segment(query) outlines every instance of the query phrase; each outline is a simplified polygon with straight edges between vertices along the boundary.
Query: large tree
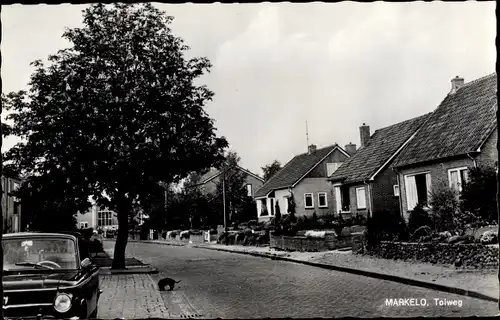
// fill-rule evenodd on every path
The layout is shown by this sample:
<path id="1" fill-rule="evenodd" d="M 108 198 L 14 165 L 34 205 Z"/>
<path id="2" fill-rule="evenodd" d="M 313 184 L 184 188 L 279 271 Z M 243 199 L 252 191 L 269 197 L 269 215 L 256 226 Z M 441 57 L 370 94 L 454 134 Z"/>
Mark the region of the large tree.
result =
<path id="1" fill-rule="evenodd" d="M 112 268 L 125 268 L 125 251 L 128 235 L 128 217 L 134 204 L 147 201 L 156 190 L 159 182 L 178 182 L 190 172 L 203 170 L 219 163 L 223 158 L 223 150 L 227 145 L 227 140 L 216 136 L 213 121 L 203 109 L 213 94 L 206 86 L 194 84 L 196 80 L 211 69 L 210 62 L 205 58 L 186 58 L 187 47 L 181 38 L 174 36 L 169 26 L 173 18 L 149 4 L 127 4 L 117 3 L 112 5 L 96 4 L 83 11 L 83 27 L 66 30 L 62 36 L 71 43 L 70 47 L 50 56 L 48 66 L 39 60 L 33 63 L 35 70 L 31 77 L 28 91 L 7 94 L 5 107 L 13 113 L 7 117 L 13 121 L 12 133 L 25 139 L 7 152 L 6 158 L 12 161 L 12 165 L 31 175 L 47 175 L 60 177 L 57 184 L 79 189 L 81 197 L 93 196 L 97 203 L 117 212 L 119 226 Z"/>
<path id="2" fill-rule="evenodd" d="M 261 168 L 263 170 L 264 176 L 264 180 L 267 181 L 279 171 L 282 169 L 281 163 L 277 160 L 274 160 L 272 163 L 265 166 Z"/>

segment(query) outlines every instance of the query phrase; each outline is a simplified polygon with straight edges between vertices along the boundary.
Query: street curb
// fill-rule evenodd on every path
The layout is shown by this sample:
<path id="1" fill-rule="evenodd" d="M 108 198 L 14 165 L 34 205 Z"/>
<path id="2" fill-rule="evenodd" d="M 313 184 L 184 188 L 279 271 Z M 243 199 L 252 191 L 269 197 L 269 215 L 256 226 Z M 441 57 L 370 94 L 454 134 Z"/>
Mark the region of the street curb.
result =
<path id="1" fill-rule="evenodd" d="M 498 303 L 499 299 L 488 295 L 474 291 L 433 283 L 391 275 L 357 269 L 350 268 L 331 265 L 299 260 L 283 257 L 252 252 L 236 251 L 218 248 L 214 248 L 199 246 L 192 246 L 196 248 L 233 253 L 244 254 L 259 257 L 268 258 L 274 260 L 278 260 L 297 263 L 322 268 L 337 271 L 360 275 L 384 280 L 406 284 L 449 293 L 465 296 Z"/>
<path id="2" fill-rule="evenodd" d="M 102 268 L 101 267 L 99 275 L 109 275 L 130 274 L 157 274 L 159 273 L 157 269 L 150 267 L 141 267 L 143 268 L 128 269 L 112 270 L 108 268 Z M 140 269 L 144 269 L 145 270 L 140 270 Z"/>

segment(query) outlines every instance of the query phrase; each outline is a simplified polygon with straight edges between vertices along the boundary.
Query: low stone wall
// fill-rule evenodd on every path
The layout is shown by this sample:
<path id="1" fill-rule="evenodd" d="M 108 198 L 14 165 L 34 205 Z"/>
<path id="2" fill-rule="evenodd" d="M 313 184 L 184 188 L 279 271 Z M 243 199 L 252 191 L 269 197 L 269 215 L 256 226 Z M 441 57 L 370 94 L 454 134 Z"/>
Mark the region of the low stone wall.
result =
<path id="1" fill-rule="evenodd" d="M 499 262 L 499 247 L 494 245 L 470 244 L 455 244 L 433 243 L 418 243 L 396 242 L 381 242 L 379 246 L 375 248 L 365 252 L 366 254 L 383 258 L 391 259 L 410 260 L 445 265 L 455 265 L 461 268 L 472 269 L 497 267 Z"/>
<path id="2" fill-rule="evenodd" d="M 289 251 L 316 252 L 332 250 L 349 247 L 352 247 L 352 236 L 342 237 L 336 237 L 332 234 L 326 234 L 324 239 L 316 238 L 309 238 L 302 236 L 297 236 L 293 237 L 287 236 L 276 236 L 270 235 L 270 247 L 275 249 Z"/>

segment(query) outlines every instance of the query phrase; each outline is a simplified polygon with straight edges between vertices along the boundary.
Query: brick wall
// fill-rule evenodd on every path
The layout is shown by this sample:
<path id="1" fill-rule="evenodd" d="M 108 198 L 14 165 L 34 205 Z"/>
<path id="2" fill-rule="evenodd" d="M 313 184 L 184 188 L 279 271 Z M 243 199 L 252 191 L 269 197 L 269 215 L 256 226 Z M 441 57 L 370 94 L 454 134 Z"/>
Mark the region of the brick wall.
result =
<path id="1" fill-rule="evenodd" d="M 486 166 L 495 167 L 496 162 L 498 161 L 497 140 L 497 129 L 495 129 L 482 147 L 481 152 L 477 159 L 478 166 Z"/>
<path id="2" fill-rule="evenodd" d="M 353 184 L 348 187 L 349 189 L 350 209 L 349 213 L 343 213 L 343 217 L 350 217 L 354 214 L 357 214 L 367 216 L 370 204 L 370 198 L 368 189 L 365 184 Z M 366 199 L 365 197 L 366 205 L 366 209 L 357 209 L 357 200 L 356 189 L 364 186 L 365 190 Z M 332 200 L 333 213 L 337 214 L 340 210 L 340 208 L 337 208 L 336 202 L 335 191 L 335 186 L 331 186 Z"/>
<path id="3" fill-rule="evenodd" d="M 307 216 L 312 216 L 315 211 L 318 216 L 334 212 L 333 211 L 335 206 L 334 202 L 333 191 L 331 184 L 326 178 L 306 178 L 299 183 L 293 190 L 294 198 L 296 205 L 296 216 L 306 215 Z M 304 202 L 304 193 L 313 193 L 314 201 L 314 208 L 306 209 Z M 327 196 L 327 201 L 328 207 L 324 208 L 318 208 L 318 192 L 326 192 Z"/>
<path id="4" fill-rule="evenodd" d="M 303 237 L 295 236 L 296 237 L 280 236 L 276 236 L 270 235 L 270 247 L 275 249 L 289 251 L 314 252 L 326 251 L 338 249 L 352 246 L 352 236 L 340 237 L 336 237 L 333 235 L 326 234 L 324 239 L 320 239 Z"/>
<path id="5" fill-rule="evenodd" d="M 466 157 L 462 157 L 425 165 L 420 166 L 411 168 L 399 169 L 400 189 L 400 194 L 402 209 L 403 216 L 408 220 L 410 211 L 407 207 L 406 191 L 405 184 L 404 176 L 408 174 L 414 174 L 419 173 L 430 172 L 431 178 L 431 187 L 440 181 L 449 181 L 448 176 L 448 169 L 473 166 L 473 162 L 470 158 Z"/>
<path id="6" fill-rule="evenodd" d="M 400 208 L 399 197 L 394 195 L 394 185 L 398 185 L 397 175 L 389 166 L 379 173 L 376 177 L 374 182 L 370 185 L 372 196 L 372 210 L 374 213 L 386 210 L 393 212 L 400 212 Z"/>
<path id="7" fill-rule="evenodd" d="M 405 260 L 410 260 L 443 265 L 453 265 L 457 259 L 461 262 L 460 267 L 469 269 L 498 267 L 498 246 L 491 246 L 479 244 L 465 244 L 423 243 L 382 242 L 379 246 L 366 252 L 370 255 L 388 259 Z"/>

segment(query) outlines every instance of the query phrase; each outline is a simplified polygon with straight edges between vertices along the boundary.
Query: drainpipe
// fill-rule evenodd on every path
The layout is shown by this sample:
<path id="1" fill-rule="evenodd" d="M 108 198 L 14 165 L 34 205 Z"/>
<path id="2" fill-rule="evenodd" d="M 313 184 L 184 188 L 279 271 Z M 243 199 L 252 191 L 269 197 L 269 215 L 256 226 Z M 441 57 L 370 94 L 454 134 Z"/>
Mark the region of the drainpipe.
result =
<path id="1" fill-rule="evenodd" d="M 470 156 L 470 153 L 466 153 L 467 156 L 473 161 L 474 167 L 475 168 L 477 168 L 477 166 L 475 158 L 474 158 Z"/>
<path id="2" fill-rule="evenodd" d="M 373 215 L 372 206 L 372 198 L 370 185 L 367 181 L 369 180 L 365 180 L 364 183 L 367 187 L 368 198 L 369 210 L 367 217 L 368 218 L 369 218 Z"/>

